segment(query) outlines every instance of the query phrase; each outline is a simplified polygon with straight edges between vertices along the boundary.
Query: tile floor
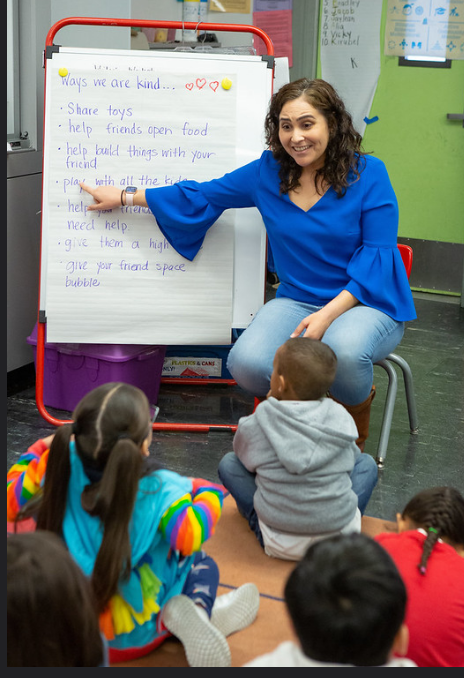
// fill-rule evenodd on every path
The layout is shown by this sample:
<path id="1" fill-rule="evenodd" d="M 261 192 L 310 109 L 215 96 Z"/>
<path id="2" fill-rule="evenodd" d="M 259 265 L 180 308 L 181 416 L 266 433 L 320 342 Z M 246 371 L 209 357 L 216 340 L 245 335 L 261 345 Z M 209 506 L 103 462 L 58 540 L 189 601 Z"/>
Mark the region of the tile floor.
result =
<path id="1" fill-rule="evenodd" d="M 408 324 L 403 340 L 397 352 L 408 361 L 413 373 L 419 420 L 419 435 L 410 435 L 405 397 L 400 375 L 397 399 L 385 466 L 379 473 L 379 479 L 366 512 L 370 516 L 392 520 L 414 494 L 424 488 L 437 485 L 452 485 L 464 492 L 464 309 L 459 306 L 459 299 L 419 293 L 415 297 L 418 320 Z M 251 413 L 254 399 L 236 386 L 210 385 L 195 386 L 187 382 L 179 386 L 162 384 L 159 398 L 160 422 L 188 422 L 235 425 L 240 417 Z M 162 465 L 182 474 L 200 476 L 217 481 L 216 469 L 220 458 L 232 448 L 232 433 L 228 431 L 197 433 L 155 431 L 150 451 Z M 55 428 L 43 419 L 36 408 L 33 377 L 30 382 L 9 390 L 7 406 L 7 469 L 35 439 L 49 434 Z M 375 378 L 377 394 L 372 406 L 371 433 L 365 452 L 376 456 L 387 378 L 384 370 L 376 367 Z M 69 419 L 69 413 L 50 409 L 50 414 L 60 419 Z"/>

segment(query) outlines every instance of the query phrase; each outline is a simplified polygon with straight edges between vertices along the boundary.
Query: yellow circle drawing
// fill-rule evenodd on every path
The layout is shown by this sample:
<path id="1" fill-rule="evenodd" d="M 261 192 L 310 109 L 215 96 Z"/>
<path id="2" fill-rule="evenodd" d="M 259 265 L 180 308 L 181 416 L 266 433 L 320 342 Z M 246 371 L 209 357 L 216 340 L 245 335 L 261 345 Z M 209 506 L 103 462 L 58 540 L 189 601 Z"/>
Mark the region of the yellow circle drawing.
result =
<path id="1" fill-rule="evenodd" d="M 223 89 L 228 90 L 232 87 L 232 81 L 228 78 L 227 77 L 222 80 L 221 84 L 223 88 Z"/>

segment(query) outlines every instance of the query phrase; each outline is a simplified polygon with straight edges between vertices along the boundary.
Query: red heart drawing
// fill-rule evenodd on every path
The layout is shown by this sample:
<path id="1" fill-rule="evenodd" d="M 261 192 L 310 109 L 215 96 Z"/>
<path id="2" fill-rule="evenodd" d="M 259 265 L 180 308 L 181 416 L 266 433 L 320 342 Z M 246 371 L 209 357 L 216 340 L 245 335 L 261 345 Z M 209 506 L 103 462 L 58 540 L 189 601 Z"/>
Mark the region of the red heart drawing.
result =
<path id="1" fill-rule="evenodd" d="M 196 84 L 199 89 L 202 89 L 206 83 L 206 82 L 205 78 L 198 78 L 200 79 L 196 79 Z"/>
<path id="2" fill-rule="evenodd" d="M 193 89 L 194 83 L 187 83 L 185 86 L 187 89 L 191 91 Z"/>
<path id="3" fill-rule="evenodd" d="M 209 87 L 215 92 L 217 89 L 219 85 L 219 82 L 217 81 L 213 81 L 209 83 Z"/>

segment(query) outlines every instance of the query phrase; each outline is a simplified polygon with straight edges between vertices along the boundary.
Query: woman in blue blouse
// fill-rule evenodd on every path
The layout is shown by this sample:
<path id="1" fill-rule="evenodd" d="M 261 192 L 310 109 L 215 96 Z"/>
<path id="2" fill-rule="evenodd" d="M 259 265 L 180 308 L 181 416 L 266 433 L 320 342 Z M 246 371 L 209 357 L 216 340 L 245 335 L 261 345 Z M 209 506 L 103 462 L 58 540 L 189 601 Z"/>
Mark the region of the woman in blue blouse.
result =
<path id="1" fill-rule="evenodd" d="M 228 368 L 238 384 L 258 396 L 267 395 L 275 350 L 291 336 L 301 335 L 322 340 L 334 350 L 338 359 L 337 375 L 330 394 L 350 411 L 357 423 L 361 450 L 367 437 L 370 408 L 373 396 L 373 364 L 394 350 L 403 336 L 405 322 L 416 317 L 408 280 L 397 245 L 398 209 L 396 197 L 383 162 L 361 151 L 361 137 L 353 127 L 351 116 L 331 85 L 324 81 L 303 79 L 284 85 L 273 97 L 265 123 L 266 140 L 269 148 L 259 159 L 220 178 L 207 182 L 184 181 L 168 187 L 142 190 L 129 194 L 114 187 L 81 187 L 92 195 L 96 204 L 87 209 L 112 209 L 123 204 L 149 206 L 166 238 L 179 253 L 192 261 L 201 246 L 206 233 L 225 209 L 256 206 L 262 215 L 280 282 L 276 297 L 262 307 L 248 328 L 239 338 L 229 354 Z"/>

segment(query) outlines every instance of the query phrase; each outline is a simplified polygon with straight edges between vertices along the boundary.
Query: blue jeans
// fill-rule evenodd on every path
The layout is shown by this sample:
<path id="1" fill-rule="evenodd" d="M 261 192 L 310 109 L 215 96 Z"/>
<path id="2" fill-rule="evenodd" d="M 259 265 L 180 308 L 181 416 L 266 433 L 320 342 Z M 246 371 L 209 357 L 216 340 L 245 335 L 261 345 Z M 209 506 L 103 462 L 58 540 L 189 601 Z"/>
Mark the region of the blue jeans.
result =
<path id="1" fill-rule="evenodd" d="M 215 561 L 203 551 L 199 551 L 195 555 L 191 570 L 188 575 L 183 588 L 182 593 L 192 599 L 196 605 L 200 605 L 205 609 L 209 617 L 211 617 L 211 613 L 216 597 L 217 590 L 219 583 L 219 572 L 218 567 Z"/>
<path id="2" fill-rule="evenodd" d="M 337 371 L 335 380 L 330 390 L 331 396 L 346 405 L 356 405 L 364 401 L 369 396 L 373 382 L 373 365 L 377 360 L 385 358 L 401 341 L 404 331 L 404 323 L 396 321 L 381 311 L 359 304 L 334 320 L 325 333 L 322 340 L 332 348 L 337 357 Z M 259 397 L 265 396 L 269 390 L 270 380 L 275 352 L 290 336 L 302 319 L 322 308 L 283 297 L 271 300 L 262 307 L 248 327 L 240 336 L 229 353 L 227 368 L 239 385 L 246 390 Z"/>
<path id="3" fill-rule="evenodd" d="M 254 506 L 254 496 L 256 488 L 255 474 L 248 471 L 238 458 L 234 452 L 229 452 L 221 459 L 218 469 L 218 475 L 221 482 L 230 493 L 236 502 L 238 510 L 242 516 L 246 518 L 262 547 L 263 541 L 257 515 Z M 358 497 L 358 507 L 362 515 L 363 514 L 377 482 L 378 478 L 378 469 L 375 460 L 369 454 L 359 454 L 351 475 L 352 489 Z"/>

